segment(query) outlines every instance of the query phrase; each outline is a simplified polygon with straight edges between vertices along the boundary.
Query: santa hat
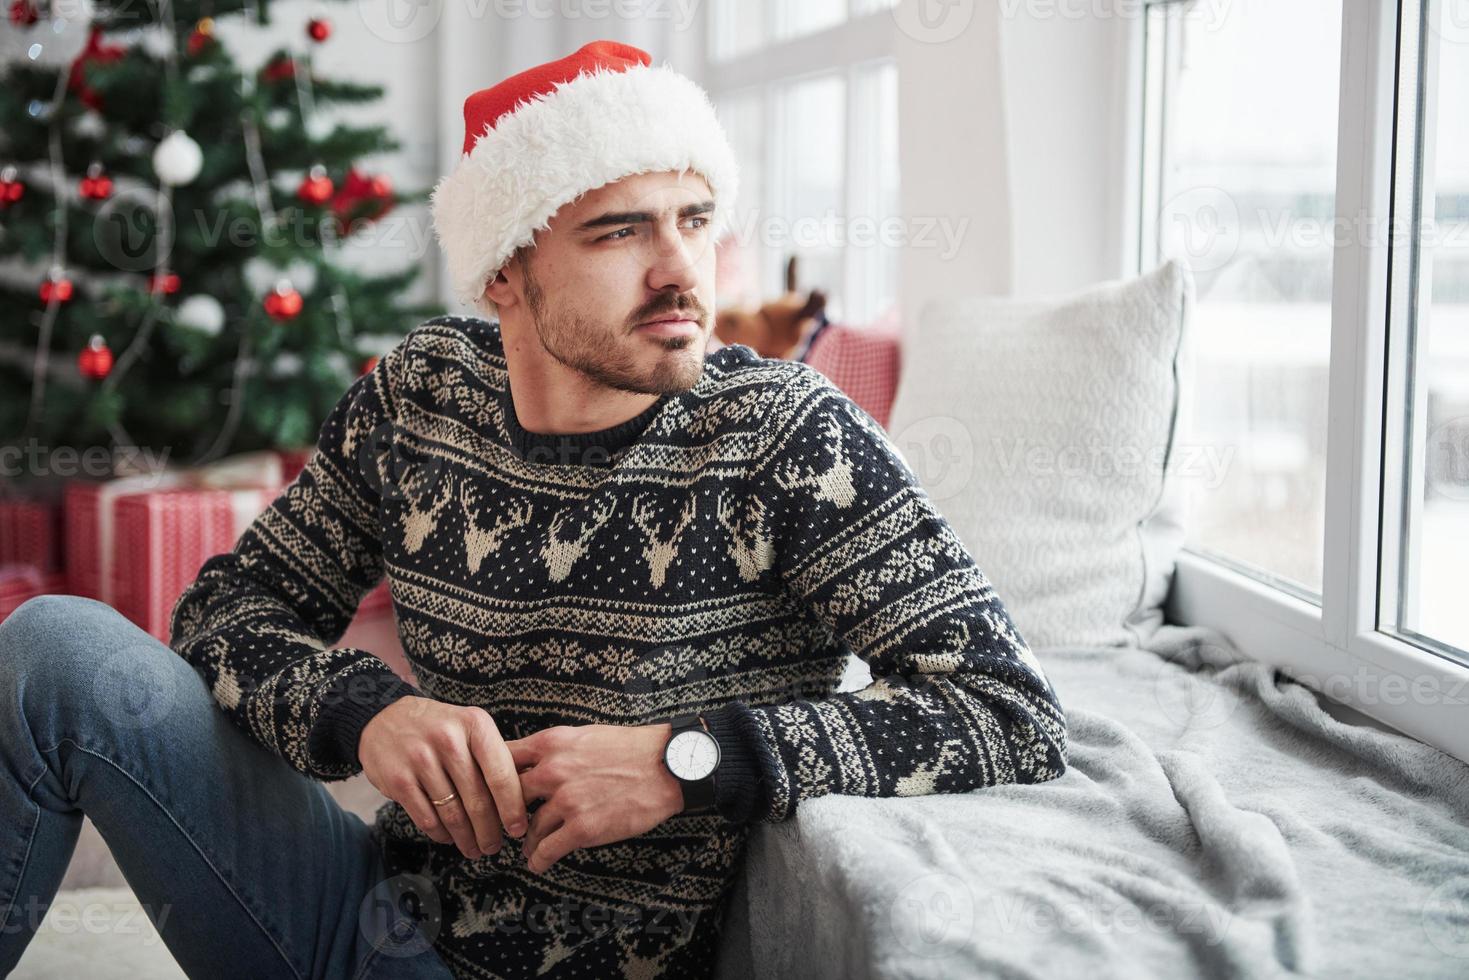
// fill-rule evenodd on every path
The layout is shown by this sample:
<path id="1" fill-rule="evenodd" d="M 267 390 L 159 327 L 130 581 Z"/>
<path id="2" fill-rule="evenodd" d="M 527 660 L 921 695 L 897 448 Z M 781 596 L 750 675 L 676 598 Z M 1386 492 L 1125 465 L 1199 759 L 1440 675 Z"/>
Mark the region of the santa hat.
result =
<path id="1" fill-rule="evenodd" d="M 430 198 L 434 230 L 446 257 L 454 296 L 465 305 L 478 306 L 487 282 L 521 246 L 534 244 L 534 231 L 549 228 L 549 219 L 564 205 L 601 186 L 636 173 L 691 170 L 703 175 L 714 194 L 715 210 L 709 217 L 712 240 L 716 240 L 729 222 L 738 188 L 738 165 L 707 95 L 697 84 L 666 66 L 652 67 L 650 54 L 633 46 L 602 40 L 587 44 L 569 56 L 520 73 L 468 97 L 464 105 L 466 131 L 462 157 L 451 173 L 440 179 Z"/>

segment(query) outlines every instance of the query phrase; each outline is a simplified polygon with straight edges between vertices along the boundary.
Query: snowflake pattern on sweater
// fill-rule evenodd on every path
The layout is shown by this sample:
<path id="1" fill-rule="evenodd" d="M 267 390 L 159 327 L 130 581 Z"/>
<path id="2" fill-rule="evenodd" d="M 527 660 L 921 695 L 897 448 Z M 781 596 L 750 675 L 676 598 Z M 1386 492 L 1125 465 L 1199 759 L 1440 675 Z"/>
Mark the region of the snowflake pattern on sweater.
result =
<path id="1" fill-rule="evenodd" d="M 1055 779 L 1066 768 L 1066 722 L 1053 688 L 992 587 L 877 422 L 806 364 L 761 358 L 741 344 L 710 352 L 699 381 L 611 431 L 604 459 L 537 459 L 515 417 L 498 324 L 464 316 L 426 320 L 355 383 L 325 421 L 309 465 L 225 554 L 210 558 L 174 607 L 171 646 L 199 670 L 228 717 L 299 772 L 324 782 L 358 774 L 357 741 L 370 717 L 397 698 L 416 694 L 486 708 L 507 740 L 555 725 L 656 723 L 687 712 L 701 712 L 721 744 L 715 810 L 682 812 L 643 836 L 572 852 L 539 875 L 528 870 L 518 839 L 474 861 L 425 837 L 395 801 L 380 807 L 373 829 L 391 873 L 420 875 L 434 889 L 425 931 L 457 977 L 693 977 L 712 971 L 723 914 L 752 823 L 786 821 L 803 801 L 824 795 L 909 796 Z M 334 648 L 363 596 L 386 576 L 415 688 L 365 649 Z M 874 681 L 860 691 L 837 691 L 851 654 L 869 665 Z"/>

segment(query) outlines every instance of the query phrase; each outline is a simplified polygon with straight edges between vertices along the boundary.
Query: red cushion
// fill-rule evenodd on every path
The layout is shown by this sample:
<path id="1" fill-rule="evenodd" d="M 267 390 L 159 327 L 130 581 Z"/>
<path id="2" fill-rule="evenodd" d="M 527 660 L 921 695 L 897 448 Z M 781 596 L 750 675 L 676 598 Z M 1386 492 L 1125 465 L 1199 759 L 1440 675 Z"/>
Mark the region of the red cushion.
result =
<path id="1" fill-rule="evenodd" d="M 855 403 L 886 428 L 895 396 L 901 360 L 901 329 L 897 323 L 880 321 L 872 326 L 856 327 L 835 323 L 828 324 L 813 340 L 804 361 L 827 377 Z"/>

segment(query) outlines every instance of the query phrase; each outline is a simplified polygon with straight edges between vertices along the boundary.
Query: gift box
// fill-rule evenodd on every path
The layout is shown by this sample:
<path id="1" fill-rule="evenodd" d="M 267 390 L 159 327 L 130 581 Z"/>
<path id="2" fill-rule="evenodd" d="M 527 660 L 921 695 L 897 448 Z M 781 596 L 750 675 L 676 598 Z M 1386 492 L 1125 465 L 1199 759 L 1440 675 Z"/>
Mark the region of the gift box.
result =
<path id="1" fill-rule="evenodd" d="M 126 496 L 176 489 L 268 489 L 278 493 L 284 482 L 282 455 L 270 451 L 235 455 L 202 467 L 188 468 L 167 467 L 155 473 L 125 477 L 104 482 L 73 481 L 66 486 L 63 497 L 64 554 L 68 590 L 74 593 L 112 603 L 113 560 L 117 550 L 113 542 L 117 505 Z M 231 550 L 233 540 L 220 550 Z"/>
<path id="2" fill-rule="evenodd" d="M 274 499 L 280 488 L 274 487 L 229 490 L 189 488 L 168 489 L 121 496 L 115 503 L 113 539 L 114 557 L 110 567 L 111 585 L 108 602 L 128 619 L 163 642 L 168 642 L 171 612 L 179 596 L 196 579 L 200 566 L 211 556 L 230 551 L 242 532 Z"/>
<path id="3" fill-rule="evenodd" d="M 155 473 L 121 478 L 101 483 L 75 482 L 66 487 L 63 500 L 67 587 L 71 592 L 107 602 L 149 633 L 167 642 L 170 610 L 207 558 L 232 549 L 240 534 L 282 491 L 283 461 L 277 452 L 239 454 L 200 468 L 167 468 Z"/>
<path id="4" fill-rule="evenodd" d="M 55 571 L 47 572 L 35 566 L 20 564 L 2 564 L 0 568 L 0 622 L 4 621 L 16 608 L 34 596 L 64 592 L 65 578 L 63 573 Z"/>
<path id="5" fill-rule="evenodd" d="M 62 569 L 61 507 L 59 503 L 13 499 L 0 500 L 0 566 L 16 564 L 30 566 L 45 574 L 54 573 Z"/>

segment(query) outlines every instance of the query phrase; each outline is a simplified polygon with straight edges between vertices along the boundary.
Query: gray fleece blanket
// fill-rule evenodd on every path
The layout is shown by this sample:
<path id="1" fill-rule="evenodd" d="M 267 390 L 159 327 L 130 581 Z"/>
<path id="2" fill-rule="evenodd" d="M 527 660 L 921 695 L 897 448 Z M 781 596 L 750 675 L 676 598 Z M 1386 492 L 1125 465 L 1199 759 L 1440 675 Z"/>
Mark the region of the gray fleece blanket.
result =
<path id="1" fill-rule="evenodd" d="M 1469 765 L 1408 737 L 1335 719 L 1310 690 L 1264 665 L 1244 659 L 1216 631 L 1164 626 L 1146 649 L 1054 648 L 1037 651 L 1068 715 L 1069 769 L 1042 786 L 995 786 L 965 794 L 875 799 L 832 795 L 803 803 L 791 821 L 757 828 L 733 895 L 720 961 L 719 977 L 1118 977 L 1469 977 Z"/>

